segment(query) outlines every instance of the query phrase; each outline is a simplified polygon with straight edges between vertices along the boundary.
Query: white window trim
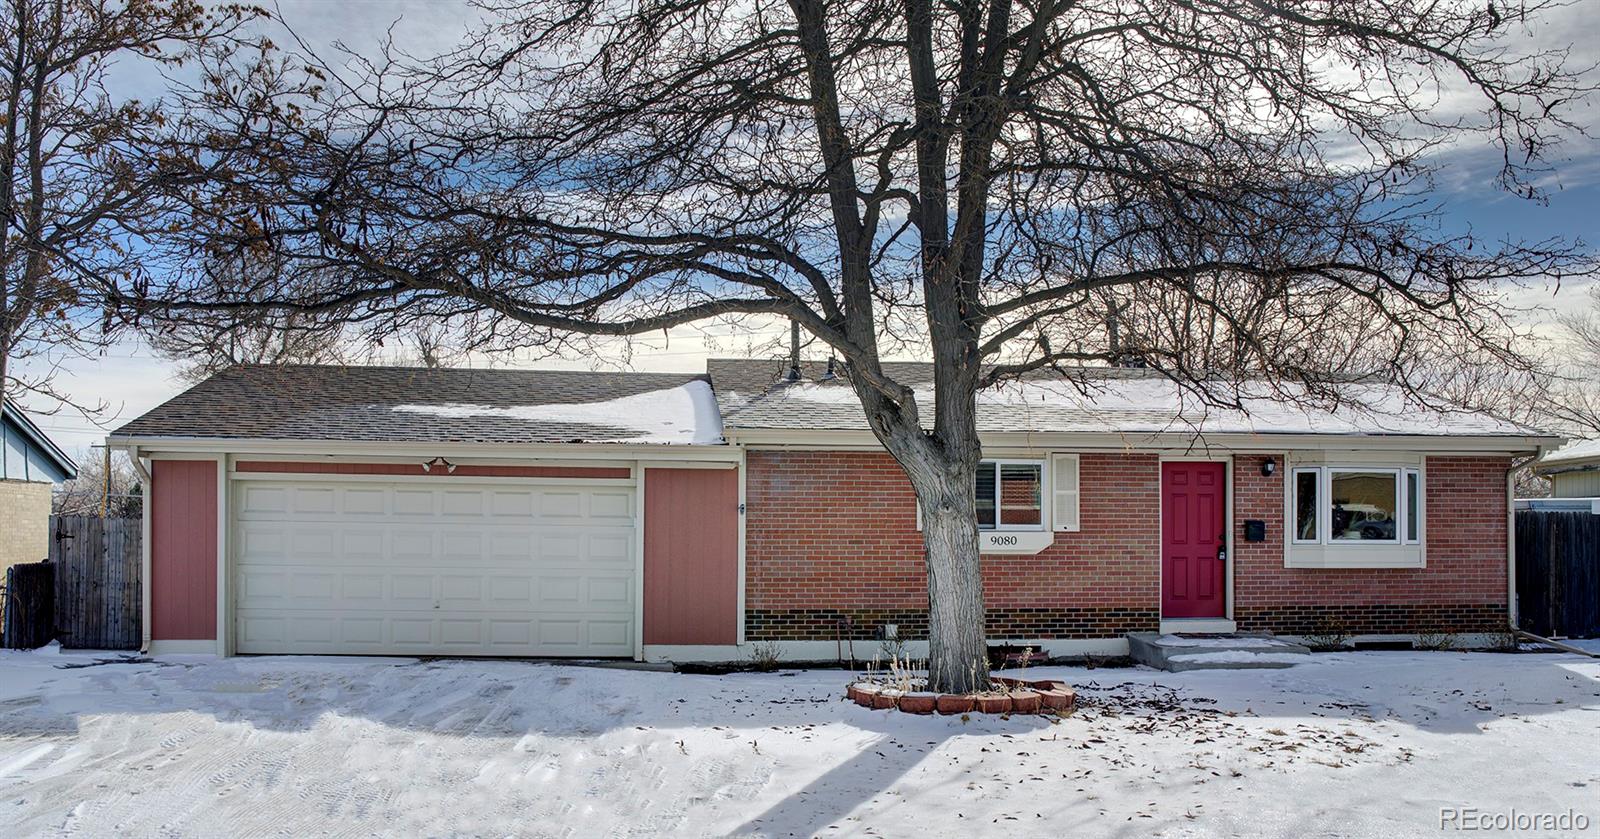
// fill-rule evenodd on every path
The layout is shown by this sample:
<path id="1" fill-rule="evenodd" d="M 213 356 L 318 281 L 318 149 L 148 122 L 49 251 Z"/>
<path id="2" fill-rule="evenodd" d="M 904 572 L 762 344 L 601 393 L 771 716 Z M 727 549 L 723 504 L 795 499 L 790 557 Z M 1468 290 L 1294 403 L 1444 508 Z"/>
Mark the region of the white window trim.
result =
<path id="1" fill-rule="evenodd" d="M 1051 498 L 1048 484 L 1047 461 L 1039 459 L 983 458 L 979 464 L 993 464 L 995 468 L 995 522 L 993 526 L 986 528 L 979 524 L 979 531 L 1049 531 L 1049 514 L 1047 508 L 1047 500 Z M 1039 472 L 1038 522 L 1025 524 L 1002 524 L 1002 485 L 1001 474 L 1004 466 L 1027 466 L 1037 468 Z"/>
<path id="2" fill-rule="evenodd" d="M 1285 543 L 1285 568 L 1426 568 L 1426 473 L 1425 460 L 1422 466 L 1338 461 L 1321 463 L 1313 462 L 1291 467 L 1285 489 L 1285 528 L 1292 531 Z M 1380 472 L 1394 474 L 1396 484 L 1396 538 L 1392 540 L 1336 540 L 1331 538 L 1331 483 L 1334 472 Z M 1296 475 L 1303 472 L 1317 473 L 1317 540 L 1302 540 L 1297 537 Z M 1407 477 L 1412 473 L 1418 477 L 1418 539 L 1406 539 L 1408 530 Z"/>
<path id="3" fill-rule="evenodd" d="M 1321 466 L 1303 466 L 1290 469 L 1288 513 L 1286 520 L 1292 530 L 1291 545 L 1323 545 L 1324 521 L 1327 517 L 1324 503 L 1323 470 Z M 1315 490 L 1316 496 L 1313 514 L 1315 519 L 1313 539 L 1306 539 L 1299 537 L 1299 506 L 1298 501 L 1299 477 L 1303 473 L 1310 473 L 1316 475 Z"/>
<path id="4" fill-rule="evenodd" d="M 979 533 L 1006 532 L 1048 532 L 1052 531 L 1051 512 L 1053 492 L 1049 455 L 1044 458 L 981 458 L 979 464 L 994 464 L 996 468 L 996 524 L 992 527 L 979 526 Z M 999 503 L 1000 482 L 999 476 L 1002 465 L 1025 465 L 1038 467 L 1040 471 L 1040 499 L 1039 504 L 1040 522 L 1036 524 L 1023 524 L 1001 525 Z M 924 528 L 919 504 L 916 511 L 916 527 L 919 532 Z"/>
<path id="5" fill-rule="evenodd" d="M 1401 467 L 1358 466 L 1328 466 L 1323 471 L 1323 493 L 1322 504 L 1323 526 L 1321 532 L 1324 544 L 1338 547 L 1357 546 L 1380 547 L 1401 545 L 1405 526 L 1405 499 Z M 1395 509 L 1393 513 L 1395 536 L 1391 539 L 1335 539 L 1331 531 L 1332 487 L 1334 476 L 1339 473 L 1360 474 L 1388 474 L 1394 489 Z"/>
<path id="6" fill-rule="evenodd" d="M 1425 543 L 1427 522 L 1425 480 L 1421 468 L 1406 467 L 1402 469 L 1401 482 L 1403 494 L 1401 504 L 1401 529 L 1397 532 L 1403 545 L 1421 545 Z M 1416 501 L 1417 515 L 1416 528 L 1417 534 L 1415 538 L 1409 536 L 1411 528 L 1409 503 L 1410 497 L 1410 480 L 1411 476 L 1416 476 Z"/>

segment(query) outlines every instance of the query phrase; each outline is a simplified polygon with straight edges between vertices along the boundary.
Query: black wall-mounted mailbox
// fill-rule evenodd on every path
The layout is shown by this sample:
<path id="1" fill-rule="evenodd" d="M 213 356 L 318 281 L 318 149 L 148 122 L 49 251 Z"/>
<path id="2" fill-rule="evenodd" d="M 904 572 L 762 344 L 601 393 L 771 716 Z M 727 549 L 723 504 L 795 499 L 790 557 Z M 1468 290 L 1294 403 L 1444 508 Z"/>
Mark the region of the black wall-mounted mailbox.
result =
<path id="1" fill-rule="evenodd" d="M 1244 537 L 1246 542 L 1261 542 L 1266 540 L 1266 522 L 1262 520 L 1244 520 Z"/>

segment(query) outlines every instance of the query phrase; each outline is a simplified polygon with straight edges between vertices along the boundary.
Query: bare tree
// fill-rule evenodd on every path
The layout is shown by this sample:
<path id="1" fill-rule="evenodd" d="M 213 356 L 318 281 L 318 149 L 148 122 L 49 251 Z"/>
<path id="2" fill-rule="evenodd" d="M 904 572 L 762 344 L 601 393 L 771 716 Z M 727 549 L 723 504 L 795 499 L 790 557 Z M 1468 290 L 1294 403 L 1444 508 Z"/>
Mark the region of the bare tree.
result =
<path id="1" fill-rule="evenodd" d="M 48 386 L 62 356 L 95 347 L 107 338 L 95 328 L 101 318 L 96 290 L 111 281 L 134 283 L 141 274 L 140 242 L 172 175 L 186 170 L 159 159 L 144 160 L 141 154 L 164 129 L 167 117 L 162 103 L 114 95 L 107 87 L 108 71 L 117 62 L 173 66 L 209 46 L 229 41 L 246 19 L 261 16 L 260 10 L 230 4 L 209 9 L 191 0 L 6 0 L 0 10 L 0 131 L 0 242 L 0 396 L 34 391 L 63 402 L 68 399 Z M 18 361 L 35 361 L 26 377 L 16 367 Z"/>
<path id="2" fill-rule="evenodd" d="M 1477 137 L 1501 150 L 1500 184 L 1530 198 L 1573 108 L 1590 90 L 1560 52 L 1521 51 L 1527 26 L 1554 4 L 1534 2 L 1506 11 L 1475 3 L 1130 0 L 846 2 L 842 0 L 488 3 L 488 24 L 455 51 L 430 59 L 262 55 L 247 64 L 209 66 L 173 158 L 207 161 L 206 186 L 189 189 L 179 259 L 252 251 L 294 261 L 313 282 L 230 288 L 179 271 L 142 289 L 111 289 L 141 317 L 266 310 L 389 328 L 415 320 L 450 323 L 482 349 L 573 350 L 592 338 L 640 335 L 712 318 L 789 317 L 838 355 L 874 432 L 914 486 L 924 523 L 933 688 L 965 691 L 986 679 L 983 597 L 973 489 L 979 453 L 975 393 L 1007 378 L 1134 358 L 1215 404 L 1234 404 L 1244 376 L 1302 398 L 1338 405 L 1345 375 L 1381 376 L 1425 398 L 1467 365 L 1526 371 L 1499 287 L 1587 269 L 1585 257 L 1560 241 L 1499 244 L 1438 234 L 1426 200 L 1432 155 L 1448 142 Z M 924 352 L 935 368 L 931 417 L 879 361 L 903 346 Z M 1118 339 L 1108 341 L 1106 300 L 1117 301 Z"/>
<path id="3" fill-rule="evenodd" d="M 124 453 L 116 452 L 111 455 L 109 473 L 102 449 L 78 459 L 80 465 L 77 476 L 63 483 L 52 495 L 52 514 L 60 515 L 105 516 L 115 518 L 138 518 L 142 512 L 142 485 Z"/>
<path id="4" fill-rule="evenodd" d="M 264 365 L 343 363 L 351 360 L 341 327 L 328 325 L 328 318 L 302 312 L 264 309 L 195 312 L 148 324 L 145 336 L 154 350 L 177 364 L 177 378 L 192 385 L 230 367 L 243 364 Z M 203 270 L 209 283 L 235 285 L 260 284 L 267 275 L 275 288 L 293 282 L 297 278 L 273 276 L 293 268 L 280 260 L 262 259 L 256 254 L 250 252 L 209 260 Z"/>
<path id="5" fill-rule="evenodd" d="M 1540 405 L 1548 418 L 1572 434 L 1591 437 L 1600 436 L 1600 286 L 1594 286 L 1588 291 L 1589 303 L 1587 309 L 1566 312 L 1558 319 L 1562 332 L 1559 350 L 1560 361 L 1547 397 Z"/>

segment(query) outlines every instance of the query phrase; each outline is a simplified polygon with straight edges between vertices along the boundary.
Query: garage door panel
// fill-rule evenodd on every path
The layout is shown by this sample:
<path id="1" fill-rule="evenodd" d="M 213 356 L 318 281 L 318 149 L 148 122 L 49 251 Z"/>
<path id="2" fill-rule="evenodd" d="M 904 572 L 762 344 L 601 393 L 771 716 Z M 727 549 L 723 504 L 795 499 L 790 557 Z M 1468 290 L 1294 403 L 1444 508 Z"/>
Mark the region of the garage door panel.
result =
<path id="1" fill-rule="evenodd" d="M 632 567 L 633 545 L 631 534 L 611 533 L 593 533 L 588 536 L 587 557 L 592 563 Z"/>
<path id="2" fill-rule="evenodd" d="M 336 497 L 334 488 L 320 486 L 296 488 L 291 495 L 290 512 L 297 515 L 312 514 L 323 514 L 335 512 Z"/>
<path id="3" fill-rule="evenodd" d="M 240 514 L 257 514 L 266 515 L 287 513 L 289 489 L 283 487 L 259 485 L 246 485 L 241 495 Z"/>
<path id="4" fill-rule="evenodd" d="M 500 485 L 435 487 L 367 483 L 299 485 L 260 484 L 241 481 L 236 503 L 237 648 L 243 653 L 298 653 L 624 656 L 633 653 L 635 584 L 632 488 Z"/>
<path id="5" fill-rule="evenodd" d="M 288 605 L 287 597 L 289 581 L 289 575 L 286 570 L 266 568 L 247 567 L 238 575 L 239 583 L 239 603 L 253 606 L 270 607 L 282 607 Z"/>
<path id="6" fill-rule="evenodd" d="M 285 545 L 285 554 L 297 557 L 321 559 L 330 559 L 338 553 L 340 534 L 336 531 L 321 527 L 311 526 L 306 528 L 294 530 L 283 533 Z"/>
<path id="7" fill-rule="evenodd" d="M 485 539 L 482 532 L 463 530 L 444 530 L 438 534 L 441 557 L 453 564 L 460 561 L 475 562 L 484 555 Z"/>
<path id="8" fill-rule="evenodd" d="M 436 499 L 436 491 L 425 489 L 410 490 L 406 489 L 392 490 L 392 508 L 396 516 L 427 517 L 432 517 L 436 515 L 435 503 Z"/>
<path id="9" fill-rule="evenodd" d="M 390 631 L 389 640 L 396 644 L 419 646 L 434 646 L 434 620 L 430 618 L 393 618 L 388 621 Z"/>
<path id="10" fill-rule="evenodd" d="M 341 578 L 342 588 L 341 593 L 343 600 L 350 603 L 381 604 L 385 603 L 384 586 L 385 578 L 383 574 L 371 573 L 344 573 Z"/>
<path id="11" fill-rule="evenodd" d="M 481 517 L 487 512 L 485 503 L 486 493 L 480 490 L 447 490 L 440 493 L 440 513 L 445 516 L 460 516 Z"/>
<path id="12" fill-rule="evenodd" d="M 590 494 L 590 518 L 611 521 L 632 520 L 634 503 L 631 492 L 605 491 L 595 491 Z"/>
<path id="13" fill-rule="evenodd" d="M 345 515 L 362 516 L 380 516 L 388 513 L 388 495 L 382 488 L 349 488 L 342 495 L 342 511 Z"/>
<path id="14" fill-rule="evenodd" d="M 493 517 L 509 517 L 524 520 L 531 520 L 535 514 L 535 493 L 531 491 L 496 491 L 492 493 L 489 512 Z"/>
<path id="15" fill-rule="evenodd" d="M 588 624 L 590 644 L 596 646 L 611 646 L 620 647 L 631 646 L 631 622 L 625 621 L 590 620 Z"/>
<path id="16" fill-rule="evenodd" d="M 588 605 L 598 607 L 610 607 L 619 608 L 632 603 L 633 598 L 632 593 L 631 578 L 618 578 L 590 577 L 589 582 L 589 595 Z"/>

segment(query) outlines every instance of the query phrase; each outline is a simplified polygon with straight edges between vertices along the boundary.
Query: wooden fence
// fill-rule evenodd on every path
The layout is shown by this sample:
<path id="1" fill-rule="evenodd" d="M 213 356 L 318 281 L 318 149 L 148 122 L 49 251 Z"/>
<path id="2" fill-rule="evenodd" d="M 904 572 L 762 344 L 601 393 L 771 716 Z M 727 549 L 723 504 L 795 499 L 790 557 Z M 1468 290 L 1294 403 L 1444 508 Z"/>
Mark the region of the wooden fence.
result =
<path id="1" fill-rule="evenodd" d="M 1524 510 L 1517 512 L 1515 518 L 1519 628 L 1546 637 L 1600 637 L 1600 516 L 1591 513 Z"/>
<path id="2" fill-rule="evenodd" d="M 6 569 L 4 580 L 4 624 L 0 634 L 3 638 L 4 647 L 10 649 L 32 649 L 48 644 L 54 636 L 54 565 L 44 562 L 14 564 Z"/>
<path id="3" fill-rule="evenodd" d="M 55 628 L 63 648 L 138 649 L 141 639 L 141 593 L 140 582 L 142 535 L 140 519 L 102 518 L 91 516 L 52 516 L 49 560 L 55 567 Z"/>

